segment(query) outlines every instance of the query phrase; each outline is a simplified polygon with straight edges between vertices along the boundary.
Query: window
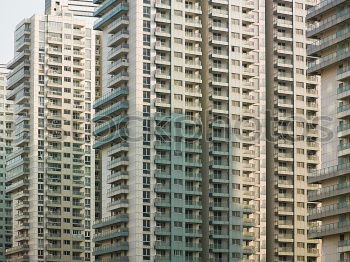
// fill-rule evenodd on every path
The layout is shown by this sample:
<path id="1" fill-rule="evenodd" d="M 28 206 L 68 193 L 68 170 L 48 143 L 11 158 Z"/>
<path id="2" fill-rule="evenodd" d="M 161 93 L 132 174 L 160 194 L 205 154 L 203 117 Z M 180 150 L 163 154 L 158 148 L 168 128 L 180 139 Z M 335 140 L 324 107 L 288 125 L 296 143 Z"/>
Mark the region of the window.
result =
<path id="1" fill-rule="evenodd" d="M 174 207 L 174 212 L 177 213 L 182 213 L 182 208 L 178 207 Z"/>
<path id="2" fill-rule="evenodd" d="M 183 226 L 182 222 L 176 221 L 174 223 L 174 227 L 177 227 L 182 228 Z"/>
<path id="3" fill-rule="evenodd" d="M 149 147 L 151 138 L 150 134 L 143 134 L 143 145 L 148 145 Z"/>
<path id="4" fill-rule="evenodd" d="M 297 229 L 297 234 L 302 235 L 306 234 L 305 233 L 305 230 L 303 229 Z"/>
<path id="5" fill-rule="evenodd" d="M 150 49 L 146 48 L 144 48 L 143 51 L 143 59 L 148 60 L 150 60 L 150 51 L 151 53 Z"/>
<path id="6" fill-rule="evenodd" d="M 150 70 L 151 66 L 150 63 L 143 63 L 143 73 L 146 74 L 150 74 Z"/>
<path id="7" fill-rule="evenodd" d="M 150 80 L 151 82 L 150 78 L 151 77 L 143 77 L 143 88 L 150 89 Z"/>
<path id="8" fill-rule="evenodd" d="M 143 148 L 143 159 L 146 160 L 150 160 L 150 148 Z"/>
<path id="9" fill-rule="evenodd" d="M 144 119 L 143 122 L 143 131 L 150 131 L 150 120 L 148 120 Z"/>
<path id="10" fill-rule="evenodd" d="M 45 76 L 43 75 L 39 75 L 39 81 L 38 79 L 39 84 L 45 84 Z"/>
<path id="11" fill-rule="evenodd" d="M 150 220 L 143 220 L 143 231 L 150 231 Z"/>
<path id="12" fill-rule="evenodd" d="M 151 45 L 150 40 L 150 35 L 148 35 L 144 34 L 143 37 L 143 45 L 148 46 L 150 46 Z"/>
<path id="13" fill-rule="evenodd" d="M 296 34 L 299 35 L 303 35 L 304 33 L 302 29 L 296 29 Z"/>
<path id="14" fill-rule="evenodd" d="M 150 203 L 150 192 L 148 191 L 143 191 L 143 202 L 146 203 Z"/>
<path id="15" fill-rule="evenodd" d="M 144 205 L 143 208 L 143 216 L 146 217 L 150 217 L 150 206 L 148 206 Z"/>
<path id="16" fill-rule="evenodd" d="M 174 250 L 174 256 L 182 256 L 182 250 Z"/>
<path id="17" fill-rule="evenodd" d="M 150 16 L 151 10 L 150 12 L 150 7 L 143 7 L 143 17 L 149 18 Z"/>
<path id="18" fill-rule="evenodd" d="M 240 245 L 240 239 L 232 239 L 232 244 L 235 245 Z"/>
<path id="19" fill-rule="evenodd" d="M 143 108 L 143 116 L 150 116 L 150 106 L 144 105 Z"/>
<path id="20" fill-rule="evenodd" d="M 150 246 L 150 235 L 146 234 L 144 234 L 143 237 L 143 245 Z"/>
<path id="21" fill-rule="evenodd" d="M 150 177 L 143 177 L 143 188 L 150 188 Z"/>
<path id="22" fill-rule="evenodd" d="M 144 20 L 143 23 L 143 31 L 146 32 L 150 32 L 150 21 L 148 21 Z"/>
<path id="23" fill-rule="evenodd" d="M 182 236 L 179 236 L 175 235 L 174 237 L 174 241 L 182 242 L 183 239 Z"/>
<path id="24" fill-rule="evenodd" d="M 304 43 L 300 42 L 296 42 L 296 47 L 299 48 L 303 48 L 304 47 Z"/>
<path id="25" fill-rule="evenodd" d="M 150 249 L 145 249 L 144 247 L 143 252 L 143 260 L 148 260 L 146 261 L 150 260 Z"/>
<path id="26" fill-rule="evenodd" d="M 143 91 L 143 101 L 149 103 L 150 103 L 150 92 L 148 91 Z"/>

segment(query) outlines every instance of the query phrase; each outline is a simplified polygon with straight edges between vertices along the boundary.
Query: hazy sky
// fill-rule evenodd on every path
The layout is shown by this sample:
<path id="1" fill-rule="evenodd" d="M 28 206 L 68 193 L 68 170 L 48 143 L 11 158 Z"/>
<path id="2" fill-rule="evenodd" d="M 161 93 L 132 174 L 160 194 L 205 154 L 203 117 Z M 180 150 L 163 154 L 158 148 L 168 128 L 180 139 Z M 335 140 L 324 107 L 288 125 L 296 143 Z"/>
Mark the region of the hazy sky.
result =
<path id="1" fill-rule="evenodd" d="M 14 39 L 13 41 L 14 30 L 16 25 L 25 18 L 31 17 L 34 13 L 42 13 L 44 10 L 45 0 L 1 0 L 0 3 L 0 63 L 6 63 L 12 59 L 13 55 Z"/>

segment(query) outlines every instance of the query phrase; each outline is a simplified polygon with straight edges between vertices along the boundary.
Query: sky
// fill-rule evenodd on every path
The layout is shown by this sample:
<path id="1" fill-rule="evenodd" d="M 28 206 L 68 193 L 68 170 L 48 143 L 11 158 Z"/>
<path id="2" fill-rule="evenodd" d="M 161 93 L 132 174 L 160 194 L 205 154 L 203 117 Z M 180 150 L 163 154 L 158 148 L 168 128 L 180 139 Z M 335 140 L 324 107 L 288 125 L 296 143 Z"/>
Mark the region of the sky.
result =
<path id="1" fill-rule="evenodd" d="M 45 0 L 2 0 L 0 4 L 0 63 L 4 63 L 7 64 L 13 57 L 14 38 L 13 40 L 15 26 L 25 18 L 29 18 L 36 13 L 44 13 Z"/>

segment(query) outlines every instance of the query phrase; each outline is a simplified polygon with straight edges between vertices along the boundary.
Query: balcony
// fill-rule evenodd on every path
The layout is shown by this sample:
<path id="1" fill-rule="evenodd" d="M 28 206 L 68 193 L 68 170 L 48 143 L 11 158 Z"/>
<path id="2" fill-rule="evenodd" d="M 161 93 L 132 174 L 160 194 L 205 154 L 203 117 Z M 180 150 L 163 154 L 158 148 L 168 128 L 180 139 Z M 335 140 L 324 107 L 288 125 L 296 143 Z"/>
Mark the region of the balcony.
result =
<path id="1" fill-rule="evenodd" d="M 129 108 L 129 104 L 128 101 L 120 101 L 96 113 L 94 118 L 93 119 L 94 122 L 96 122 L 110 116 L 110 115 L 115 113 L 123 109 L 127 109 Z"/>
<path id="2" fill-rule="evenodd" d="M 321 21 L 313 24 L 309 26 L 306 35 L 308 37 L 314 37 L 323 32 L 346 21 L 350 18 L 350 8 L 349 8 L 344 7 L 340 12 L 338 12 L 334 15 L 325 19 L 321 19 Z"/>
<path id="3" fill-rule="evenodd" d="M 338 215 L 348 213 L 350 212 L 350 201 L 344 201 L 335 204 L 323 206 L 319 208 L 309 209 L 309 213 L 308 218 L 310 221 L 313 220 L 318 220 L 325 217 L 335 216 Z"/>
<path id="4" fill-rule="evenodd" d="M 29 245 L 25 245 L 27 244 L 23 245 L 19 245 L 9 249 L 6 249 L 6 255 L 8 255 L 21 252 L 28 251 L 29 249 Z"/>
<path id="5" fill-rule="evenodd" d="M 97 259 L 94 261 L 99 262 L 129 262 L 129 257 L 125 256 L 119 256 L 117 257 L 116 257 L 108 259 Z"/>
<path id="6" fill-rule="evenodd" d="M 155 221 L 170 221 L 171 219 L 171 215 L 169 213 L 165 213 L 157 212 L 154 217 Z"/>
<path id="7" fill-rule="evenodd" d="M 329 179 L 345 175 L 350 173 L 350 163 L 344 163 L 346 164 L 342 164 L 334 166 L 333 166 L 323 169 L 317 171 L 309 174 L 308 179 L 308 183 L 314 183 L 323 181 Z"/>
<path id="8" fill-rule="evenodd" d="M 111 240 L 120 237 L 127 237 L 129 233 L 128 228 L 117 228 L 119 229 L 111 230 L 106 232 L 100 233 L 95 234 L 93 240 L 95 242 L 103 241 L 107 240 Z"/>
<path id="9" fill-rule="evenodd" d="M 108 34 L 113 34 L 119 31 L 121 29 L 119 28 L 126 27 L 128 24 L 129 26 L 129 17 L 125 15 L 115 20 L 114 22 L 110 23 L 108 27 L 107 28 Z"/>
<path id="10" fill-rule="evenodd" d="M 121 31 L 120 31 L 108 38 L 108 39 L 107 43 L 108 47 L 115 47 L 129 38 L 129 31 L 125 29 Z"/>
<path id="11" fill-rule="evenodd" d="M 163 184 L 159 183 L 160 184 L 156 184 L 154 188 L 154 191 L 158 193 L 170 193 L 171 189 L 171 186 L 167 184 Z"/>
<path id="12" fill-rule="evenodd" d="M 332 9 L 345 2 L 347 1 L 345 0 L 322 0 L 324 1 L 320 1 L 318 4 L 313 6 L 307 10 L 307 14 L 306 19 L 309 20 L 316 18 L 321 15 L 325 12 Z"/>
<path id="13" fill-rule="evenodd" d="M 11 90 L 20 85 L 24 82 L 28 80 L 30 77 L 30 70 L 24 69 L 22 69 L 16 73 L 8 79 L 6 88 L 9 90 Z"/>
<path id="14" fill-rule="evenodd" d="M 345 156 L 350 154 L 350 143 L 345 143 L 347 144 L 342 144 L 338 145 L 338 157 L 341 156 Z"/>
<path id="15" fill-rule="evenodd" d="M 110 24 L 114 18 L 123 12 L 129 10 L 129 6 L 128 3 L 123 2 L 112 9 L 105 14 L 98 20 L 95 22 L 94 26 L 94 30 L 101 30 L 106 26 Z M 97 10 L 94 15 L 101 15 L 104 10 L 106 9 L 108 3 L 109 6 L 115 0 L 108 0 L 108 2 L 104 5 L 101 6 L 100 9 Z"/>
<path id="16" fill-rule="evenodd" d="M 309 55 L 316 55 L 321 54 L 322 51 L 345 40 L 349 38 L 350 36 L 350 27 L 345 27 L 345 28 L 338 31 L 336 33 L 316 41 L 307 47 L 308 56 Z"/>
<path id="17" fill-rule="evenodd" d="M 116 126 L 120 125 L 120 124 L 128 122 L 129 118 L 128 116 L 124 115 L 120 115 L 116 117 L 109 120 L 106 121 L 108 122 L 105 122 L 97 126 L 93 133 L 96 136 L 100 135 L 102 133 L 111 129 Z"/>
<path id="18" fill-rule="evenodd" d="M 29 185 L 29 181 L 28 179 L 24 179 L 16 183 L 11 184 L 11 185 L 6 188 L 6 193 L 10 193 L 19 189 L 23 187 L 28 187 Z"/>
<path id="19" fill-rule="evenodd" d="M 108 190 L 107 191 L 107 197 L 110 197 L 115 196 L 119 194 L 127 194 L 129 191 L 129 186 L 127 185 L 121 185 L 113 187 Z"/>
<path id="20" fill-rule="evenodd" d="M 170 8 L 170 4 L 169 0 L 156 0 L 154 5 L 156 9 L 157 8 L 166 9 L 170 9 L 171 7 Z"/>
<path id="21" fill-rule="evenodd" d="M 338 252 L 341 253 L 346 252 L 350 252 L 350 240 L 342 240 L 344 241 L 339 241 L 338 244 Z M 339 262 L 349 262 L 349 260 L 339 260 Z"/>
<path id="22" fill-rule="evenodd" d="M 171 202 L 170 199 L 160 198 L 156 198 L 154 204 L 157 207 L 169 207 L 171 206 Z"/>
<path id="23" fill-rule="evenodd" d="M 122 251 L 128 251 L 129 247 L 128 243 L 126 242 L 122 242 L 118 243 L 118 242 L 112 245 L 105 245 L 98 247 L 94 248 L 93 253 L 92 251 L 93 256 L 103 255 L 105 254 Z"/>
<path id="24" fill-rule="evenodd" d="M 169 27 L 156 27 L 155 30 L 155 34 L 156 36 L 165 37 L 170 37 L 171 33 L 171 31 Z"/>
<path id="25" fill-rule="evenodd" d="M 126 86 L 129 79 L 129 73 L 124 71 L 120 73 L 111 77 L 107 82 L 107 88 L 115 88 L 121 86 L 119 85 Z"/>
<path id="26" fill-rule="evenodd" d="M 119 57 L 123 54 L 127 54 L 129 51 L 129 45 L 124 43 L 125 44 L 122 44 L 117 47 L 112 48 L 108 53 L 107 58 L 108 56 L 108 61 L 113 61 Z"/>
<path id="27" fill-rule="evenodd" d="M 154 248 L 157 249 L 171 249 L 171 242 L 157 241 L 156 241 L 154 245 Z"/>
<path id="28" fill-rule="evenodd" d="M 118 215 L 109 217 L 101 219 L 102 220 L 97 220 L 95 224 L 93 226 L 94 229 L 106 227 L 116 224 L 121 223 L 127 223 L 129 220 L 128 214 L 120 214 Z"/>
<path id="29" fill-rule="evenodd" d="M 19 262 L 17 261 L 25 262 L 29 262 L 30 260 L 30 259 L 29 255 L 22 255 L 20 256 L 14 256 L 14 258 L 10 258 L 5 261 L 10 262 Z"/>
<path id="30" fill-rule="evenodd" d="M 350 48 L 346 47 L 348 48 L 343 48 L 336 51 L 328 55 L 318 59 L 316 61 L 308 63 L 308 68 L 307 72 L 310 74 L 316 73 L 323 69 L 333 65 L 342 61 L 349 58 L 350 56 Z"/>
<path id="31" fill-rule="evenodd" d="M 330 186 L 324 187 L 318 190 L 313 191 L 309 192 L 308 197 L 309 201 L 317 201 L 323 199 L 350 193 L 350 182 L 346 183 L 341 183 Z"/>
<path id="32" fill-rule="evenodd" d="M 329 224 L 327 224 L 320 226 L 315 227 L 311 227 L 308 232 L 308 237 L 311 238 L 320 238 L 325 236 L 336 235 L 348 232 L 350 231 L 350 221 L 346 221 L 342 222 L 335 223 Z"/>
<path id="33" fill-rule="evenodd" d="M 164 155 L 156 155 L 154 158 L 154 162 L 157 164 L 171 164 L 171 160 L 170 156 Z"/>
<path id="34" fill-rule="evenodd" d="M 15 56 L 13 60 L 12 60 L 7 64 L 7 68 L 9 69 L 13 69 L 19 65 L 23 60 L 25 58 L 29 57 L 31 55 L 31 51 L 29 50 L 24 50 L 22 51 Z"/>
<path id="35" fill-rule="evenodd" d="M 284 256 L 292 255 L 294 251 L 293 247 L 279 247 L 277 248 L 276 248 L 279 255 Z"/>
<path id="36" fill-rule="evenodd" d="M 122 208 L 128 208 L 128 203 L 129 203 L 127 199 L 120 199 L 118 200 L 113 200 L 107 204 L 107 208 L 109 212 L 110 211 Z"/>
<path id="37" fill-rule="evenodd" d="M 185 11 L 190 13 L 201 14 L 202 14 L 201 7 L 202 6 L 191 4 L 190 2 L 187 4 L 185 4 Z"/>

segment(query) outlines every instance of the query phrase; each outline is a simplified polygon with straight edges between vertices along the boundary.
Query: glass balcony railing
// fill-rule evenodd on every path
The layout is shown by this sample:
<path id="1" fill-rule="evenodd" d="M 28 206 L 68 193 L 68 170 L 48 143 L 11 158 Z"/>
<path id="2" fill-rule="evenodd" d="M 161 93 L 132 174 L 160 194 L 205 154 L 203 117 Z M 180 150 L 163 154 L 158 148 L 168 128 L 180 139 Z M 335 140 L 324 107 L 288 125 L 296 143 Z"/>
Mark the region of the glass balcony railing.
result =
<path id="1" fill-rule="evenodd" d="M 309 212 L 309 215 L 319 215 L 324 214 L 328 212 L 331 212 L 336 210 L 340 210 L 344 208 L 350 207 L 350 201 L 345 201 L 343 202 L 342 202 L 330 205 L 323 206 L 319 208 L 315 209 L 311 209 L 307 212 Z"/>
<path id="2" fill-rule="evenodd" d="M 307 10 L 307 13 L 310 14 L 324 7 L 333 3 L 335 1 L 333 0 L 322 0 L 324 1 L 320 1 L 317 5 L 315 5 Z"/>
<path id="3" fill-rule="evenodd" d="M 130 10 L 129 9 L 129 7 L 128 3 L 125 3 L 125 2 L 118 5 L 107 13 L 108 14 L 103 15 L 100 19 L 95 22 L 94 27 L 95 30 L 99 30 L 107 23 L 121 12 Z M 98 14 L 99 13 L 101 12 L 97 10 Z"/>
<path id="4" fill-rule="evenodd" d="M 311 198 L 312 197 L 318 197 L 330 195 L 338 193 L 337 192 L 337 191 L 345 189 L 350 189 L 350 182 L 346 183 L 341 183 L 325 187 L 324 187 L 321 189 L 309 192 L 308 196 Z"/>
<path id="5" fill-rule="evenodd" d="M 341 222 L 326 224 L 321 226 L 311 227 L 308 232 L 310 234 L 318 233 L 331 234 L 332 231 L 337 231 L 340 229 L 345 229 L 349 227 L 350 225 L 350 221 L 343 221 Z"/>
<path id="6" fill-rule="evenodd" d="M 347 8 L 343 9 L 339 12 L 338 12 L 334 15 L 325 19 L 321 20 L 321 22 L 315 23 L 310 25 L 307 30 L 309 31 L 309 32 L 321 27 L 322 26 L 324 26 L 328 24 L 331 24 L 336 21 L 338 22 L 338 19 L 344 17 L 350 13 L 350 8 Z M 329 1 L 333 1 L 335 0 L 331 0 Z"/>
<path id="7" fill-rule="evenodd" d="M 340 57 L 347 54 L 350 54 L 350 49 L 349 47 L 345 47 L 347 48 L 340 49 L 335 52 L 334 52 L 315 61 L 308 63 L 308 68 L 312 68 L 316 66 L 321 64 L 322 63 L 324 64 L 331 63 Z"/>

